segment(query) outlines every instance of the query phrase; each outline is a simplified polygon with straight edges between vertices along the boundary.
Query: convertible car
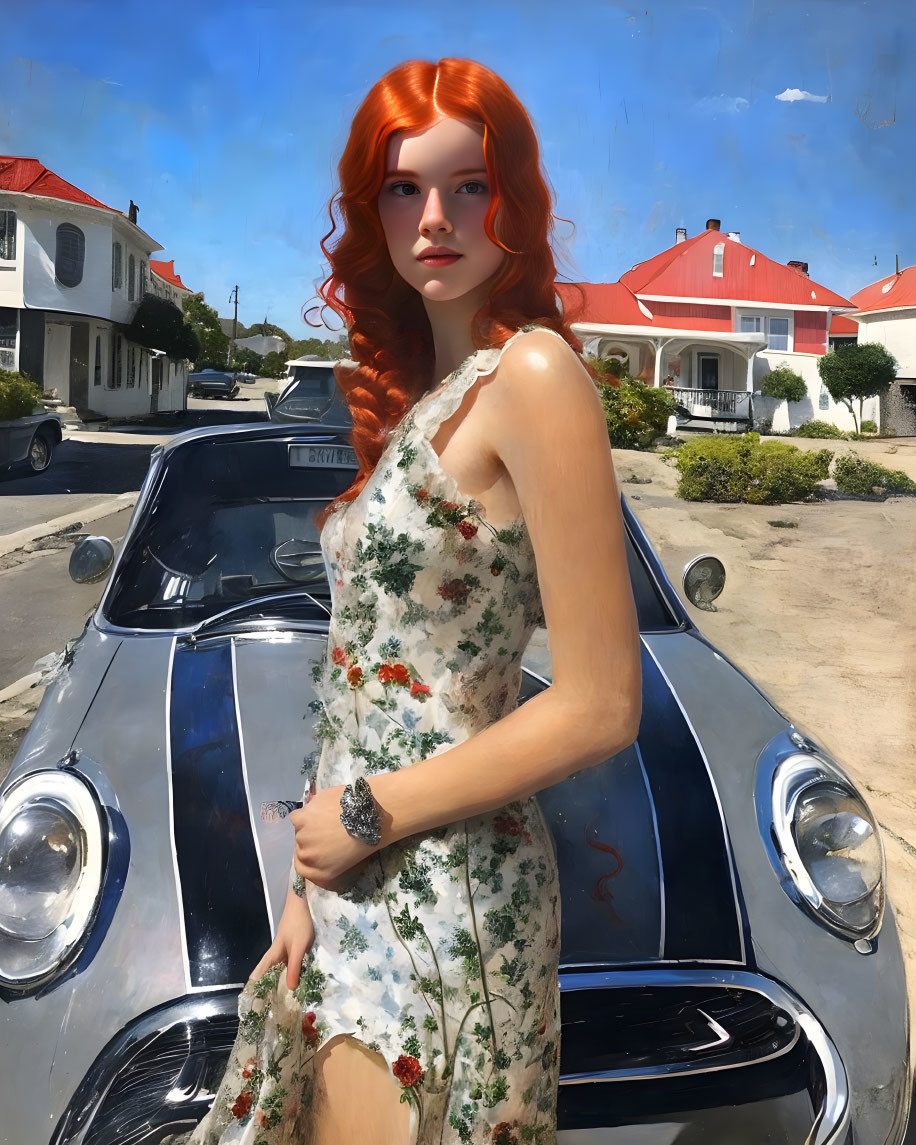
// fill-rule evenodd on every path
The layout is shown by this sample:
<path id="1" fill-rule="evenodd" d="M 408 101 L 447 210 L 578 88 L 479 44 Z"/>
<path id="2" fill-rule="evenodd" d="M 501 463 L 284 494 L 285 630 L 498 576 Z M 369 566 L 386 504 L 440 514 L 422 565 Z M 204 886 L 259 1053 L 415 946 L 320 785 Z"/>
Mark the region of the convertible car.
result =
<path id="1" fill-rule="evenodd" d="M 330 597 L 314 523 L 316 510 L 352 480 L 356 461 L 343 428 L 261 424 L 186 432 L 156 450 L 119 553 L 104 538 L 86 537 L 72 552 L 71 573 L 82 582 L 108 578 L 98 608 L 64 658 L 0 791 L 0 1137 L 5 1145 L 128 1145 L 182 1141 L 210 1105 L 237 1027 L 237 992 L 270 941 L 286 892 L 292 840 L 286 812 L 302 796 L 302 760 L 314 750 L 309 663 L 324 653 Z M 842 767 L 776 709 L 694 626 L 634 515 L 624 501 L 629 567 L 643 637 L 644 713 L 635 745 L 539 795 L 555 836 L 563 889 L 560 1145 L 803 1145 L 900 1145 L 911 1099 L 906 991 L 897 929 L 885 895 L 884 855 L 875 818 Z M 550 686 L 549 655 L 530 649 L 519 703 Z M 716 562 L 706 559 L 686 587 L 703 604 L 718 592 Z"/>

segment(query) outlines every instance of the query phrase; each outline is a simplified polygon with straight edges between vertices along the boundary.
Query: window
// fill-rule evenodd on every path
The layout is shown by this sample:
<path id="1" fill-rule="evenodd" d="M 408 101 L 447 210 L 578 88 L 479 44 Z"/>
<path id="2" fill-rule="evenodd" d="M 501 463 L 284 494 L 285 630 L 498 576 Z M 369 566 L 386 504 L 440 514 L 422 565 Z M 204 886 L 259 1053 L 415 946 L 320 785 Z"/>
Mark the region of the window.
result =
<path id="1" fill-rule="evenodd" d="M 16 259 L 16 237 L 17 219 L 16 212 L 11 210 L 0 210 L 0 259 L 11 261 Z"/>
<path id="2" fill-rule="evenodd" d="M 713 276 L 718 277 L 723 277 L 724 259 L 724 255 L 725 243 L 719 243 L 715 245 L 713 253 Z"/>
<path id="3" fill-rule="evenodd" d="M 18 324 L 18 310 L 11 307 L 0 307 L 0 369 L 13 370 L 15 366 L 16 348 Z"/>
<path id="4" fill-rule="evenodd" d="M 135 286 L 136 264 L 135 256 L 130 254 L 128 260 L 128 301 L 135 301 Z"/>
<path id="5" fill-rule="evenodd" d="M 81 229 L 69 222 L 58 225 L 56 237 L 55 273 L 57 279 L 63 286 L 72 287 L 78 286 L 82 279 L 85 249 L 85 238 Z"/>
<path id="6" fill-rule="evenodd" d="M 122 336 L 118 335 L 112 335 L 111 375 L 108 388 L 120 388 L 122 384 Z"/>
<path id="7" fill-rule="evenodd" d="M 136 348 L 133 344 L 129 344 L 127 358 L 128 373 L 127 382 L 127 387 L 134 387 L 136 383 Z"/>
<path id="8" fill-rule="evenodd" d="M 140 263 L 140 291 L 139 291 L 141 299 L 148 291 L 148 266 L 146 260 L 141 260 Z"/>
<path id="9" fill-rule="evenodd" d="M 121 289 L 123 281 L 122 252 L 122 245 L 118 242 L 114 242 L 112 249 L 112 291 Z"/>
<path id="10" fill-rule="evenodd" d="M 95 342 L 94 374 L 93 379 L 93 385 L 97 386 L 101 385 L 102 375 L 102 356 L 101 335 L 97 334 Z"/>
<path id="11" fill-rule="evenodd" d="M 789 318 L 781 316 L 757 315 L 741 314 L 738 320 L 740 333 L 761 333 L 766 335 L 767 341 L 767 349 L 788 352 L 791 348 L 789 342 L 791 332 Z"/>

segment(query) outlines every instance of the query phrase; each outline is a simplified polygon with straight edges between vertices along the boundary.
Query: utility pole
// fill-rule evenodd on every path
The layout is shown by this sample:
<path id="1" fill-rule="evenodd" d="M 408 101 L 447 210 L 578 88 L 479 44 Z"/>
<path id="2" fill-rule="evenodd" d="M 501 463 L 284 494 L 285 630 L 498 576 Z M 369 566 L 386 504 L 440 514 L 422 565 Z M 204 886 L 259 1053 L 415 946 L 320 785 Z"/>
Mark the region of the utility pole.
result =
<path id="1" fill-rule="evenodd" d="M 232 295 L 230 295 L 230 302 L 234 302 L 234 310 L 232 334 L 229 350 L 229 360 L 227 366 L 233 360 L 235 352 L 235 345 L 237 330 L 238 294 L 238 285 L 236 284 Z"/>

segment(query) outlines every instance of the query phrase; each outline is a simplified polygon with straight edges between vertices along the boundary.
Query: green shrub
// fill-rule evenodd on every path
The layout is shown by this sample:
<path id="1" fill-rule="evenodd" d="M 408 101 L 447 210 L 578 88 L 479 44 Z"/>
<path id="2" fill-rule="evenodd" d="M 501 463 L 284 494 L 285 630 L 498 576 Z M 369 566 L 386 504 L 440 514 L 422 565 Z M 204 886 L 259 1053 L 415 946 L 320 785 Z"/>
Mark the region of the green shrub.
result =
<path id="1" fill-rule="evenodd" d="M 42 394 L 38 386 L 20 373 L 0 370 L 0 420 L 10 420 L 30 415 L 36 405 L 40 405 Z"/>
<path id="2" fill-rule="evenodd" d="M 802 377 L 787 367 L 781 367 L 772 371 L 762 379 L 761 389 L 764 396 L 772 398 L 796 402 L 803 400 L 807 395 L 807 386 Z"/>
<path id="3" fill-rule="evenodd" d="M 911 494 L 916 493 L 916 483 L 900 470 L 891 470 L 877 463 L 868 460 L 851 451 L 837 459 L 834 470 L 834 476 L 838 489 L 845 493 L 865 496 L 883 492 L 888 493 Z"/>
<path id="4" fill-rule="evenodd" d="M 804 423 L 792 431 L 794 436 L 821 439 L 844 439 L 847 435 L 832 423 L 816 420 L 812 420 Z"/>
<path id="5" fill-rule="evenodd" d="M 675 455 L 675 463 L 680 475 L 677 490 L 677 496 L 693 501 L 746 502 L 758 504 L 774 504 L 803 499 L 814 491 L 818 483 L 827 477 L 833 453 L 827 449 L 809 453 L 784 442 L 760 442 L 759 433 L 749 433 L 744 435 L 697 438 L 684 444 Z"/>
<path id="6" fill-rule="evenodd" d="M 878 425 L 872 420 L 866 419 L 861 424 L 861 433 L 873 434 L 878 432 Z"/>
<path id="7" fill-rule="evenodd" d="M 598 389 L 604 410 L 611 444 L 614 448 L 644 449 L 651 445 L 654 439 L 665 432 L 669 416 L 675 413 L 675 402 L 673 396 L 664 389 L 649 386 L 635 379 L 626 377 L 616 386 L 598 382 Z"/>

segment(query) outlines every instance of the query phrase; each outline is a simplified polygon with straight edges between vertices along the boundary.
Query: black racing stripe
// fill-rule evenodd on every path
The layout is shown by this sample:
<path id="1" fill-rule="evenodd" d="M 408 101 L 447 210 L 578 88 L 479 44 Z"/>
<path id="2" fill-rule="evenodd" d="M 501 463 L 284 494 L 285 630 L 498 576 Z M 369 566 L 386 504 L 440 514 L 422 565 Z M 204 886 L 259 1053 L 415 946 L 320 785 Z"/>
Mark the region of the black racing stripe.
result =
<path id="1" fill-rule="evenodd" d="M 693 734 L 652 656 L 645 651 L 642 660 L 643 682 L 643 713 L 638 739 L 656 811 L 664 881 L 666 917 L 665 959 L 690 960 L 741 960 L 741 923 L 732 882 L 732 869 L 719 809 L 712 783 Z"/>
<path id="2" fill-rule="evenodd" d="M 198 648 L 176 646 L 172 670 L 170 709 L 171 763 L 175 843 L 192 986 L 200 987 L 244 982 L 271 943 L 271 933 L 243 777 L 240 741 L 233 688 L 231 645 L 227 640 Z"/>

